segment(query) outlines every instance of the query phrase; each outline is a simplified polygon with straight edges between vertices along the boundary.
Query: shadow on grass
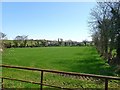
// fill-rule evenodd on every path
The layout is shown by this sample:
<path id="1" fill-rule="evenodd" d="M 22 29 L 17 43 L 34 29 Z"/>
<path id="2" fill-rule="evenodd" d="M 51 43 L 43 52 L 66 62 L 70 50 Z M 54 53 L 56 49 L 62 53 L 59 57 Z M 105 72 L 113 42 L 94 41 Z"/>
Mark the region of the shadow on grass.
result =
<path id="1" fill-rule="evenodd" d="M 65 71 L 75 72 L 82 73 L 92 74 L 103 75 L 114 76 L 113 69 L 114 68 L 110 67 L 106 62 L 105 64 L 105 61 L 101 59 L 98 55 L 94 55 L 88 56 L 90 55 L 86 56 L 88 55 L 85 56 L 83 55 L 81 56 L 85 58 L 80 59 L 82 58 L 75 60 L 67 60 L 61 61 L 63 60 L 59 61 L 53 62 L 54 64 L 59 65 L 62 67 L 65 67 L 63 66 L 67 67 L 68 70 Z M 79 55 L 81 54 L 77 54 L 75 55 Z"/>
<path id="2" fill-rule="evenodd" d="M 71 71 L 76 72 L 85 73 L 92 74 L 105 75 L 111 75 L 109 76 L 114 75 L 112 71 L 112 68 L 107 65 L 106 63 L 95 60 L 93 63 L 93 59 L 91 59 L 87 60 L 89 59 L 85 59 L 81 61 L 76 64 L 71 65 Z"/>

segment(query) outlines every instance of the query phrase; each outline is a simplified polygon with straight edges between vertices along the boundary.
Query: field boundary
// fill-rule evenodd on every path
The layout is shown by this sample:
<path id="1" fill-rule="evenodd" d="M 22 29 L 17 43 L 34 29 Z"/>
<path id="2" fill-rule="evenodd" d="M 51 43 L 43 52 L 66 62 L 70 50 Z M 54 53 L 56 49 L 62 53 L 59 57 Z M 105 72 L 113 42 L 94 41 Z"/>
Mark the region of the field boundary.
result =
<path id="1" fill-rule="evenodd" d="M 1 83 L 3 83 L 1 85 L 3 86 L 1 86 L 3 90 L 4 86 L 3 88 L 4 83 L 3 80 L 5 79 L 9 80 L 13 80 L 23 82 L 29 83 L 36 84 L 40 85 L 40 90 L 43 90 L 43 86 L 55 87 L 56 88 L 67 89 L 69 88 L 63 88 L 59 86 L 60 87 L 46 84 L 43 83 L 44 72 L 55 73 L 63 75 L 67 75 L 78 76 L 82 77 L 80 76 L 84 77 L 82 76 L 90 78 L 91 77 L 100 79 L 104 79 L 104 87 L 105 85 L 104 89 L 107 90 L 108 90 L 108 80 L 120 80 L 120 77 L 106 76 L 101 75 L 87 74 L 79 73 L 67 72 L 54 70 L 50 70 L 37 68 L 26 67 L 18 66 L 5 65 L 1 64 L 3 65 L 0 65 L 0 67 L 5 68 L 12 68 L 26 70 L 39 71 L 40 73 L 40 82 L 35 82 L 31 81 L 21 80 L 13 78 L 5 77 L 0 77 L 2 79 Z"/>

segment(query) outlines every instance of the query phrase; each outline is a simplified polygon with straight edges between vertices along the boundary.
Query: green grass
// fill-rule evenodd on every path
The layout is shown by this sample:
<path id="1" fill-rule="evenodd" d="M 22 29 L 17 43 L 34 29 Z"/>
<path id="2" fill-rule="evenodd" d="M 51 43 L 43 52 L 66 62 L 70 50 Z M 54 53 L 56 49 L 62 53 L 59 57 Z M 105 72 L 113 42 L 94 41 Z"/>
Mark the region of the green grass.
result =
<path id="1" fill-rule="evenodd" d="M 107 75 L 111 74 L 109 73 L 111 71 L 109 65 L 106 64 L 105 61 L 100 58 L 96 51 L 93 47 L 44 47 L 40 48 L 15 48 L 8 49 L 3 53 L 2 62 L 3 64 L 12 65 L 22 66 L 33 67 L 45 69 L 50 69 L 66 71 L 69 71 L 83 73 L 100 74 Z M 108 72 L 106 72 L 107 70 Z"/>
<path id="2" fill-rule="evenodd" d="M 2 62 L 3 64 L 19 66 L 31 67 L 38 68 L 55 70 L 68 71 L 72 72 L 85 73 L 93 74 L 106 75 L 114 75 L 114 74 L 111 67 L 103 60 L 100 58 L 96 51 L 94 47 L 43 47 L 39 48 L 14 48 L 6 49 L 3 53 Z M 86 82 L 81 81 L 77 79 L 68 78 L 59 76 L 60 75 L 49 74 L 45 74 L 44 81 L 44 83 L 46 83 L 59 86 L 59 85 L 65 87 L 65 86 L 72 87 L 72 86 L 77 87 L 81 87 L 79 83 L 82 83 L 83 86 Z M 39 72 L 29 71 L 25 71 L 13 69 L 3 69 L 3 76 L 11 77 L 21 79 L 30 80 L 39 82 L 40 80 L 40 74 Z M 15 83 L 13 81 L 13 83 L 8 80 L 5 80 L 6 86 L 5 84 L 5 87 L 25 87 L 23 88 L 32 87 L 39 87 L 39 86 L 27 84 Z M 66 83 L 73 83 L 68 85 L 64 84 L 65 81 L 69 81 Z M 94 84 L 90 86 L 96 87 L 98 87 Z M 14 84 L 16 85 L 7 85 L 10 83 Z M 87 87 L 86 85 L 85 87 Z"/>

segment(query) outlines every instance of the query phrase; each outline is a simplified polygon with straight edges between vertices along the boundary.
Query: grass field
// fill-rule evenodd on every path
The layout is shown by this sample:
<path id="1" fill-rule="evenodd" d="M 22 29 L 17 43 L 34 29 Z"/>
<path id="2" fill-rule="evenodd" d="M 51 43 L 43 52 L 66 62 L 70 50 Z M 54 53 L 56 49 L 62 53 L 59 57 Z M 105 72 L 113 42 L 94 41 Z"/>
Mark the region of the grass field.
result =
<path id="1" fill-rule="evenodd" d="M 15 48 L 8 49 L 3 53 L 2 62 L 3 64 L 12 65 L 23 66 L 34 67 L 46 69 L 50 69 L 66 71 L 76 72 L 85 73 L 98 74 L 107 75 L 111 74 L 111 69 L 105 62 L 105 61 L 100 58 L 96 51 L 93 47 L 43 47 L 41 48 Z"/>
<path id="2" fill-rule="evenodd" d="M 6 49 L 3 53 L 2 62 L 3 64 L 19 66 L 33 67 L 37 68 L 48 69 L 57 70 L 74 72 L 83 73 L 95 74 L 104 75 L 114 75 L 114 74 L 111 67 L 103 60 L 101 59 L 97 53 L 97 52 L 94 47 L 42 47 L 40 48 L 14 48 Z M 26 71 L 11 69 L 3 69 L 3 76 L 18 78 L 27 80 L 38 81 L 38 82 L 41 80 L 37 77 L 41 77 L 40 76 L 38 72 L 34 72 L 34 75 L 32 70 L 31 72 Z M 44 82 L 50 83 L 52 84 L 51 80 L 55 81 L 54 82 L 54 84 L 56 84 L 60 85 L 59 80 L 66 80 L 71 79 L 69 78 L 64 78 L 64 79 L 59 76 L 60 77 L 57 77 L 53 75 L 45 74 L 46 78 L 45 76 Z M 9 82 L 9 80 L 6 80 L 5 83 L 10 83 L 15 85 L 7 85 L 4 87 L 13 87 L 11 88 L 17 87 L 21 87 L 26 88 L 31 86 L 31 85 L 27 84 L 22 85 L 21 83 Z M 37 87 L 39 86 L 33 85 L 32 86 L 32 87 Z M 69 80 L 69 81 L 74 82 L 73 80 Z M 76 79 L 75 82 L 78 82 Z M 67 86 L 65 85 L 64 85 L 62 86 Z M 65 81 L 61 81 L 63 82 Z"/>

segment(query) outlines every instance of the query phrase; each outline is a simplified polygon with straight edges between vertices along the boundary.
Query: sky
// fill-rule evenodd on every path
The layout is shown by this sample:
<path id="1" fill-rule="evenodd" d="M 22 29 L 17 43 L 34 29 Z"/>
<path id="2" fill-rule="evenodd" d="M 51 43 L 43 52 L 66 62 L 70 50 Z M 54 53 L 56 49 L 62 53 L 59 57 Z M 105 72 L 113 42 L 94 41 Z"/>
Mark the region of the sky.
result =
<path id="1" fill-rule="evenodd" d="M 83 41 L 81 40 L 91 40 L 90 33 L 90 29 L 88 26 L 88 21 L 90 18 L 90 12 L 91 10 L 95 5 L 97 3 L 93 2 L 2 2 L 2 32 L 6 34 L 7 34 L 8 39 L 13 39 L 18 35 L 28 35 L 28 38 L 31 39 L 38 39 L 57 40 L 58 38 L 62 38 L 64 40 Z"/>

